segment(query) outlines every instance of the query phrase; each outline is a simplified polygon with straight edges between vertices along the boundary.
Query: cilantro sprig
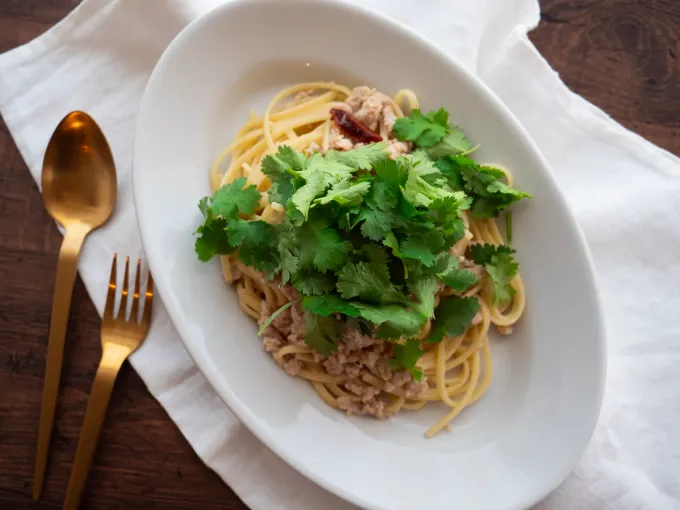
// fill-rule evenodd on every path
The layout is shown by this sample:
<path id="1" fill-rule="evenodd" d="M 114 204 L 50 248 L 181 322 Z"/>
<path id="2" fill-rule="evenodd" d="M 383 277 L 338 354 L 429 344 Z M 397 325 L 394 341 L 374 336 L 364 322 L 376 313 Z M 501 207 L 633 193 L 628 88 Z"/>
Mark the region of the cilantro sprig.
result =
<path id="1" fill-rule="evenodd" d="M 261 194 L 241 177 L 198 202 L 204 223 L 198 227 L 195 247 L 198 258 L 204 262 L 219 254 L 235 254 L 245 264 L 263 272 L 267 278 L 296 288 L 301 297 L 284 306 L 302 307 L 306 327 L 305 343 L 326 357 L 335 351 L 345 328 L 352 327 L 392 342 L 391 368 L 407 370 L 418 380 L 423 373 L 415 367 L 423 353 L 421 342 L 415 338 L 429 320 L 434 320 L 428 342 L 437 342 L 447 335 L 462 335 L 480 309 L 478 299 L 458 297 L 478 281 L 475 273 L 460 267 L 458 258 L 449 251 L 466 231 L 460 214 L 471 207 L 473 216 L 491 217 L 526 195 L 506 185 L 500 171 L 478 165 L 465 155 L 474 150 L 462 130 L 450 122 L 448 113 L 443 108 L 424 114 L 415 109 L 410 116 L 398 119 L 393 132 L 397 138 L 415 143 L 417 150 L 410 154 L 392 158 L 385 143 L 373 143 L 347 152 L 330 151 L 309 156 L 284 144 L 261 160 L 261 169 L 271 182 L 267 198 L 285 207 L 278 224 L 250 219 L 260 206 Z M 500 303 L 512 298 L 510 282 L 518 270 L 509 248 L 474 245 L 471 250 L 473 261 L 484 266 L 494 287 L 494 299 Z M 436 290 L 442 283 L 456 292 L 435 304 Z M 260 329 L 265 329 L 281 308 Z"/>
<path id="2" fill-rule="evenodd" d="M 472 260 L 476 263 L 484 266 L 491 280 L 492 284 L 495 304 L 505 304 L 511 300 L 515 293 L 515 289 L 511 286 L 511 282 L 518 271 L 519 265 L 514 259 L 513 255 L 516 251 L 505 245 L 476 244 L 471 246 L 470 253 Z"/>
<path id="3" fill-rule="evenodd" d="M 507 185 L 504 181 L 505 175 L 502 171 L 496 168 L 485 166 L 481 166 L 467 156 L 459 154 L 460 155 L 447 155 L 437 160 L 436 165 L 446 177 L 450 186 L 454 189 L 463 190 L 472 200 L 471 213 L 474 218 L 492 218 L 498 216 L 501 211 L 523 198 L 531 198 L 531 195 Z"/>
<path id="4" fill-rule="evenodd" d="M 423 115 L 418 109 L 414 109 L 410 116 L 397 119 L 394 129 L 395 136 L 401 140 L 413 142 L 418 149 L 422 150 L 441 172 L 452 190 L 463 191 L 472 200 L 471 211 L 474 218 L 493 218 L 513 203 L 523 198 L 531 198 L 531 195 L 507 185 L 504 173 L 496 168 L 481 166 L 467 156 L 475 149 L 461 128 L 448 122 L 448 113 L 441 108 Z"/>

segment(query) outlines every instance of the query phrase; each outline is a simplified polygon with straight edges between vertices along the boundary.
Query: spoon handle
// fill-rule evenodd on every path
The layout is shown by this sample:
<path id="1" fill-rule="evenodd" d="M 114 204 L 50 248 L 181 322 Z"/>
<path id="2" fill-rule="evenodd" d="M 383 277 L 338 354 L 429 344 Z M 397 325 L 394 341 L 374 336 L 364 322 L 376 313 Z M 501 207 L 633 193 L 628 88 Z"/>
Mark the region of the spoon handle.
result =
<path id="1" fill-rule="evenodd" d="M 54 291 L 44 384 L 42 400 L 33 488 L 33 499 L 37 501 L 41 497 L 53 424 L 60 379 L 66 330 L 79 253 L 84 240 L 90 230 L 89 226 L 79 223 L 75 223 L 68 226 L 62 243 L 58 261 Z"/>

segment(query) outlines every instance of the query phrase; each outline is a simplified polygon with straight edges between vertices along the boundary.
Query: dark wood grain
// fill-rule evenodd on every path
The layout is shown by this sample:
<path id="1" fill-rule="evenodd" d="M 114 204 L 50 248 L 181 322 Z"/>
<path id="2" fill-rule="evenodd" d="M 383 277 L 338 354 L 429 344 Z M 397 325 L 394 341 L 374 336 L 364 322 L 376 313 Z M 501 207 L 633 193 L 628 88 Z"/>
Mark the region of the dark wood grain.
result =
<path id="1" fill-rule="evenodd" d="M 98 335 L 99 319 L 80 280 L 74 292 L 56 426 L 44 497 L 41 503 L 32 503 L 30 495 L 55 266 L 61 237 L 43 208 L 41 198 L 4 124 L 0 120 L 0 509 L 60 509 L 89 392 L 100 353 Z M 569 87 L 603 109 L 620 123 L 660 146 L 680 155 L 680 3 L 674 0 L 542 0 L 540 25 L 529 36 Z M 139 377 L 126 366 L 119 377 L 101 438 L 101 443 L 86 490 L 83 509 L 137 508 L 190 509 L 245 509 L 231 490 L 199 460 L 160 406 L 150 395 Z M 79 0 L 0 0 L 0 52 L 27 42 L 51 27 L 78 4 Z"/>

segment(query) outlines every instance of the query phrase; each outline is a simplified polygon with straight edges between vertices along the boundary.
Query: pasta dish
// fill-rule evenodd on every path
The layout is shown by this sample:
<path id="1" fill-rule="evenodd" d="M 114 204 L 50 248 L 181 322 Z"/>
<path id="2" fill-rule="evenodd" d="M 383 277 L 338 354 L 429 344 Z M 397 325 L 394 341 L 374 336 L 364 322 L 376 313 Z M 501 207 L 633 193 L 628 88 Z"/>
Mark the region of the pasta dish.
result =
<path id="1" fill-rule="evenodd" d="M 288 374 L 307 380 L 327 404 L 346 413 L 385 419 L 403 410 L 416 410 L 434 401 L 445 405 L 442 417 L 425 433 L 429 438 L 446 428 L 466 408 L 484 396 L 493 376 L 488 332 L 492 326 L 502 335 L 510 335 L 525 309 L 524 289 L 513 247 L 511 205 L 530 195 L 514 188 L 512 172 L 499 165 L 485 165 L 474 161 L 475 147 L 443 108 L 423 113 L 415 92 L 405 88 L 391 97 L 365 85 L 351 88 L 332 82 L 299 83 L 278 92 L 261 115 L 253 112 L 212 166 L 210 180 L 213 194 L 198 203 L 204 220 L 196 231 L 195 250 L 201 262 L 218 256 L 225 281 L 234 286 L 242 310 L 259 323 L 263 347 Z"/>

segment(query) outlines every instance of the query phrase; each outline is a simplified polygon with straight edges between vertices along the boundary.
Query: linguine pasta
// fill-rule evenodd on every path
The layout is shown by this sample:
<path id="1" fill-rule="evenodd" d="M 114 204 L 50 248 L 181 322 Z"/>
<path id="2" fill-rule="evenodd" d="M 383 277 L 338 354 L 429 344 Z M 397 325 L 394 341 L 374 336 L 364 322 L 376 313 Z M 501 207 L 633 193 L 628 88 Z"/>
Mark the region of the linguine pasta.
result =
<path id="1" fill-rule="evenodd" d="M 493 324 L 503 334 L 509 334 L 525 309 L 525 295 L 521 277 L 518 273 L 510 282 L 515 292 L 511 301 L 501 308 L 494 304 L 491 283 L 487 276 L 481 278 L 462 295 L 477 298 L 480 304 L 479 317 L 458 337 L 446 337 L 438 344 L 423 343 L 424 353 L 416 365 L 422 372 L 426 387 L 417 394 L 407 392 L 401 387 L 391 385 L 367 370 L 359 374 L 362 384 L 375 387 L 385 401 L 387 414 L 418 409 L 431 402 L 438 402 L 449 408 L 427 432 L 429 438 L 447 426 L 466 408 L 481 398 L 489 387 L 493 372 L 489 341 L 489 330 Z M 331 108 L 342 108 L 352 92 L 348 87 L 331 82 L 299 83 L 281 90 L 268 105 L 262 117 L 252 111 L 247 121 L 215 161 L 210 176 L 212 191 L 243 176 L 263 195 L 252 218 L 278 224 L 283 218 L 285 205 L 269 201 L 267 192 L 272 182 L 261 170 L 261 162 L 266 155 L 275 153 L 280 145 L 288 145 L 301 152 L 315 146 L 322 152 L 329 150 L 332 133 Z M 245 313 L 259 321 L 264 310 L 277 310 L 292 299 L 275 281 L 268 281 L 257 271 L 238 262 L 235 254 L 219 256 L 224 280 L 235 287 L 240 305 Z M 357 398 L 347 387 L 350 382 L 347 374 L 331 375 L 325 368 L 319 355 L 305 344 L 284 346 L 274 352 L 272 357 L 282 366 L 291 359 L 298 360 L 300 368 L 296 376 L 307 380 L 326 403 L 335 408 L 343 408 L 341 399 Z M 474 219 L 468 211 L 463 211 L 466 234 L 452 249 L 461 257 L 472 243 L 505 244 L 495 219 Z M 420 106 L 414 91 L 402 89 L 388 103 L 396 118 Z M 507 184 L 512 187 L 514 177 L 506 168 L 494 166 L 504 173 Z M 445 287 L 436 295 L 435 306 L 442 297 L 455 293 L 452 289 Z M 427 339 L 432 321 L 426 323 L 419 335 L 420 340 Z"/>

